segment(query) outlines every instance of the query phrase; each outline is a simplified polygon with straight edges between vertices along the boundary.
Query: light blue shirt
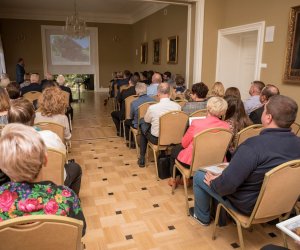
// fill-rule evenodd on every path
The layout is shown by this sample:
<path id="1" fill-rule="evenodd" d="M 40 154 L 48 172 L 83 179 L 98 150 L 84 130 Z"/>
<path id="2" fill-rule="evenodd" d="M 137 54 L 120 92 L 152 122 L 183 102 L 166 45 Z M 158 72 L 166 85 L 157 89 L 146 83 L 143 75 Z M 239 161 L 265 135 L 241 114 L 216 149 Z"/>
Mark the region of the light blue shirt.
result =
<path id="1" fill-rule="evenodd" d="M 147 88 L 147 95 L 149 96 L 153 96 L 157 95 L 157 88 L 159 84 L 157 83 L 151 83 Z"/>
<path id="2" fill-rule="evenodd" d="M 244 101 L 244 104 L 245 110 L 247 114 L 248 115 L 254 110 L 260 107 L 261 105 L 262 107 L 262 103 L 260 101 L 260 97 L 259 95 L 255 95 L 248 98 L 248 99 Z"/>

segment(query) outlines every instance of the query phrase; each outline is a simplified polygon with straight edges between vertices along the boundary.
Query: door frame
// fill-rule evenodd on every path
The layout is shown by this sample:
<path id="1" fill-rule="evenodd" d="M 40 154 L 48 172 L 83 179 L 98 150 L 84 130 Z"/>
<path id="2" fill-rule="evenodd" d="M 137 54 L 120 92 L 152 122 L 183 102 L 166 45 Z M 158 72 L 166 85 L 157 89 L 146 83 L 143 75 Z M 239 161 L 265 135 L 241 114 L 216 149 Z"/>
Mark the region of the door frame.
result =
<path id="1" fill-rule="evenodd" d="M 222 29 L 218 30 L 217 54 L 216 69 L 216 81 L 219 81 L 220 77 L 221 66 L 222 46 L 223 41 L 227 35 L 237 34 L 242 33 L 253 31 L 257 31 L 258 32 L 257 41 L 256 53 L 255 68 L 255 72 L 254 76 L 255 80 L 260 80 L 261 71 L 262 65 L 262 59 L 263 47 L 264 39 L 265 21 L 260 21 L 262 22 L 258 22 L 249 24 Z"/>

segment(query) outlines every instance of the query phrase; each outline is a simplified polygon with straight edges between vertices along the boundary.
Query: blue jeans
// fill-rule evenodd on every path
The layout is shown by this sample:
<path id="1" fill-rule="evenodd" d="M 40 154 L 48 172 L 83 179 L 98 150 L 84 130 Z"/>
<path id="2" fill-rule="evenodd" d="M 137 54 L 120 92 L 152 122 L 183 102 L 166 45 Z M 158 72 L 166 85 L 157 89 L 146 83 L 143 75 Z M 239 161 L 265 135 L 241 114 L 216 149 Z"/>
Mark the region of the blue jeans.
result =
<path id="1" fill-rule="evenodd" d="M 224 204 L 228 207 L 233 208 L 229 201 L 228 200 L 224 200 L 221 196 L 204 183 L 205 172 L 201 171 L 198 171 L 194 174 L 193 183 L 194 199 L 195 203 L 194 208 L 194 212 L 197 218 L 201 220 L 204 223 L 209 223 L 210 221 L 210 203 L 211 197 Z"/>

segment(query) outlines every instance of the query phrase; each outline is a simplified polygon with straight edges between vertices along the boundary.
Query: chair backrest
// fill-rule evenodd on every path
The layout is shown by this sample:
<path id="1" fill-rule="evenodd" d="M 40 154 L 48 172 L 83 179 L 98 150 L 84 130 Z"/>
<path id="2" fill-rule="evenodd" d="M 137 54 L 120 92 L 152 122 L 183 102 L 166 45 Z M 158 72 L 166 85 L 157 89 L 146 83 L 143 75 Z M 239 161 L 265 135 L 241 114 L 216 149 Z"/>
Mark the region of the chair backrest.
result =
<path id="1" fill-rule="evenodd" d="M 201 109 L 199 110 L 198 110 L 190 114 L 190 117 L 206 117 L 207 113 L 207 109 Z"/>
<path id="2" fill-rule="evenodd" d="M 299 179 L 300 173 L 300 159 L 296 159 L 282 164 L 274 168 L 266 173 L 264 179 L 258 198 L 252 213 L 250 217 L 250 222 L 255 223 L 256 220 L 259 223 L 266 219 L 266 221 L 273 217 L 279 217 L 283 214 L 288 213 L 292 210 L 299 197 L 300 183 Z"/>
<path id="3" fill-rule="evenodd" d="M 67 104 L 68 107 L 69 105 L 69 99 L 70 93 L 66 92 L 67 91 L 62 91 L 62 93 L 64 97 L 65 101 Z"/>
<path id="4" fill-rule="evenodd" d="M 83 223 L 82 221 L 63 216 L 51 215 L 32 215 L 28 216 L 19 217 L 0 222 L 0 231 L 1 249 L 11 250 L 20 249 L 40 250 L 41 249 L 48 250 L 52 249 L 59 250 L 77 250 L 81 249 L 81 242 Z"/>
<path id="5" fill-rule="evenodd" d="M 131 103 L 139 97 L 136 95 L 132 95 L 134 96 L 128 96 L 125 100 L 125 119 L 130 119 L 130 113 Z"/>
<path id="6" fill-rule="evenodd" d="M 295 122 L 291 125 L 292 132 L 296 134 L 294 135 L 298 135 L 298 134 L 300 130 L 300 124 L 299 124 Z"/>
<path id="7" fill-rule="evenodd" d="M 34 124 L 34 125 L 42 130 L 49 130 L 55 133 L 59 136 L 63 143 L 65 142 L 64 135 L 64 127 L 61 125 L 56 123 L 50 122 L 41 122 Z"/>
<path id="8" fill-rule="evenodd" d="M 66 162 L 66 155 L 62 152 L 51 148 L 47 148 L 48 162 L 46 167 L 42 167 L 40 177 L 42 181 L 51 181 L 58 185 L 64 185 L 64 166 Z"/>
<path id="9" fill-rule="evenodd" d="M 223 128 L 211 128 L 203 131 L 194 136 L 193 141 L 193 154 L 191 167 L 190 170 L 192 175 L 192 172 L 203 167 L 220 163 L 224 161 L 226 153 L 232 139 L 233 135 L 231 131 Z"/>
<path id="10" fill-rule="evenodd" d="M 158 145 L 164 145 L 179 144 L 184 134 L 186 129 L 186 125 L 188 121 L 188 115 L 181 111 L 170 111 L 163 115 L 159 118 L 159 132 Z"/>
<path id="11" fill-rule="evenodd" d="M 176 102 L 182 107 L 188 102 L 184 100 L 175 100 L 175 102 Z"/>
<path id="12" fill-rule="evenodd" d="M 30 91 L 32 92 L 28 92 L 23 95 L 24 98 L 28 100 L 32 103 L 40 97 L 41 93 L 42 92 L 34 91 Z"/>
<path id="13" fill-rule="evenodd" d="M 236 147 L 238 146 L 246 140 L 251 137 L 259 135 L 259 134 L 263 128 L 263 125 L 261 124 L 256 124 L 249 126 L 243 129 L 237 133 L 236 138 Z"/>

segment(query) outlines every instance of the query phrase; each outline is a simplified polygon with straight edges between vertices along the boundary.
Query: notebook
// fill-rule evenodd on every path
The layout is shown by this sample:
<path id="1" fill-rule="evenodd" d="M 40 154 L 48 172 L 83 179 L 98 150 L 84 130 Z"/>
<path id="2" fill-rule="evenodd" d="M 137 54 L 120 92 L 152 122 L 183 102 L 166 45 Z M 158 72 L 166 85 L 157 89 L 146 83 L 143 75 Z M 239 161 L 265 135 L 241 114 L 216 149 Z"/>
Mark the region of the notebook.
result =
<path id="1" fill-rule="evenodd" d="M 213 165 L 209 166 L 204 168 L 205 171 L 208 171 L 213 173 L 214 174 L 221 174 L 225 168 L 230 164 L 228 163 L 219 163 L 221 164 Z"/>
<path id="2" fill-rule="evenodd" d="M 296 216 L 284 221 L 277 224 L 276 223 L 276 227 L 277 227 L 285 233 L 295 240 L 300 242 L 300 215 L 299 215 L 297 216 Z"/>

